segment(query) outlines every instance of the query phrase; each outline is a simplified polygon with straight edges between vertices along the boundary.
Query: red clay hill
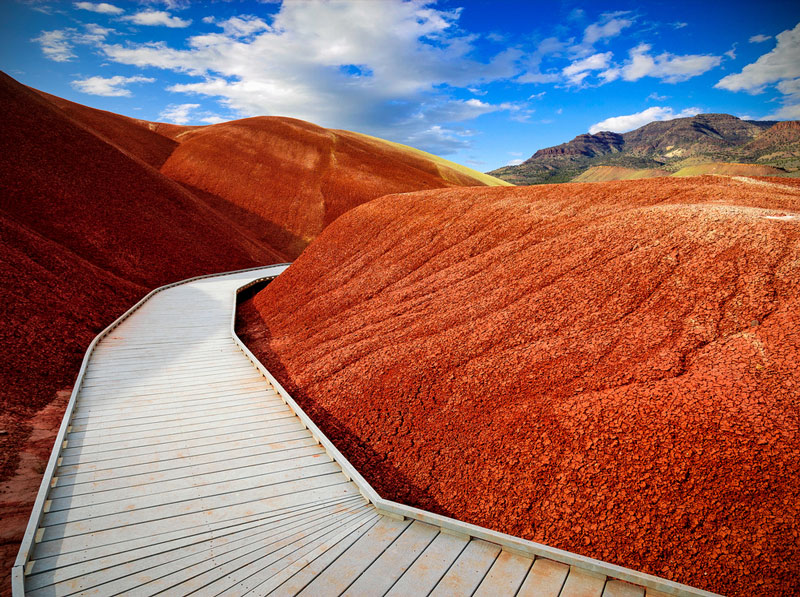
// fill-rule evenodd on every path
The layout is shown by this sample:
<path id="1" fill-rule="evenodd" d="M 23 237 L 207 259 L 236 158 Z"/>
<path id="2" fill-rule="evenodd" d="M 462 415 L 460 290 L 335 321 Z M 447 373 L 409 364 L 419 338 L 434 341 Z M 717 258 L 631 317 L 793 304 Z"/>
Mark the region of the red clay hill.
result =
<path id="1" fill-rule="evenodd" d="M 0 383 L 0 559 L 7 568 L 13 560 L 71 387 L 86 348 L 94 336 L 153 287 L 195 275 L 281 262 L 294 255 L 336 215 L 362 202 L 390 192 L 492 182 L 491 176 L 445 176 L 452 170 L 436 158 L 422 159 L 419 153 L 346 133 L 329 134 L 315 126 L 285 119 L 257 119 L 208 127 L 186 127 L 141 121 L 93 109 L 35 91 L 0 73 L 0 103 L 4 109 L 0 148 L 0 297 L 2 307 Z M 341 165 L 320 169 L 320 178 L 306 184 L 305 178 L 318 171 L 293 165 L 320 151 Z M 340 153 L 320 140 L 340 137 L 347 150 Z M 300 224 L 297 215 L 314 203 L 315 216 Z M 208 183 L 193 168 L 213 174 Z M 260 172 L 256 185 L 248 171 Z M 272 185 L 266 171 L 280 180 Z M 181 183 L 187 181 L 201 189 L 194 190 Z M 290 189 L 303 189 L 287 199 Z M 300 236 L 304 242 L 285 241 Z M 223 174 L 230 167 L 229 181 Z"/>
<path id="2" fill-rule="evenodd" d="M 800 187 L 707 176 L 690 179 L 666 179 L 489 189 L 449 189 L 384 197 L 351 210 L 326 229 L 289 270 L 240 307 L 238 328 L 247 343 L 381 495 L 523 537 L 729 595 L 787 595 L 800 593 L 800 439 L 797 404 L 800 384 Z"/>

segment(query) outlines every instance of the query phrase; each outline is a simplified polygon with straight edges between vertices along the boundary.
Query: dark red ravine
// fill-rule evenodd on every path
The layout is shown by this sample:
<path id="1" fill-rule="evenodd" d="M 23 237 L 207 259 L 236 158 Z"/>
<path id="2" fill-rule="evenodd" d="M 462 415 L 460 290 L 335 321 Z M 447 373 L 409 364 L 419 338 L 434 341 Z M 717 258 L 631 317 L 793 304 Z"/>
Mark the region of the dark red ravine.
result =
<path id="1" fill-rule="evenodd" d="M 568 550 L 728 595 L 779 595 L 800 592 L 797 570 L 800 559 L 800 444 L 797 406 L 800 388 L 800 188 L 710 177 L 518 188 L 452 189 L 385 197 L 352 210 L 328 227 L 288 270 L 240 308 L 238 326 L 245 341 L 371 483 L 385 497 Z"/>

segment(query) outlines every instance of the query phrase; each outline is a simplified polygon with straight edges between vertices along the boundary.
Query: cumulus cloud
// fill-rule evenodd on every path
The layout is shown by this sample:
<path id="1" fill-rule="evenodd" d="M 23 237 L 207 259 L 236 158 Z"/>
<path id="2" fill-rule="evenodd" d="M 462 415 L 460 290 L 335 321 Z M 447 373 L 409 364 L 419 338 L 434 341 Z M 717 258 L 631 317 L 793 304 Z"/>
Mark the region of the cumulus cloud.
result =
<path id="1" fill-rule="evenodd" d="M 64 62 L 71 61 L 76 56 L 73 50 L 75 44 L 97 44 L 103 41 L 114 30 L 91 23 L 84 25 L 83 31 L 71 27 L 59 30 L 42 31 L 39 36 L 30 40 L 39 43 L 45 57 L 56 62 Z"/>
<path id="2" fill-rule="evenodd" d="M 583 40 L 585 44 L 591 45 L 601 40 L 609 39 L 617 36 L 626 28 L 632 25 L 633 21 L 629 19 L 612 18 L 592 24 L 585 28 Z"/>
<path id="3" fill-rule="evenodd" d="M 782 95 L 782 107 L 767 115 L 764 119 L 800 119 L 800 22 L 793 29 L 784 31 L 776 36 L 776 45 L 771 51 L 759 57 L 756 61 L 744 67 L 741 72 L 729 75 L 720 80 L 715 87 L 732 91 L 744 91 L 751 94 L 757 94 L 763 92 L 767 86 L 773 85 Z"/>
<path id="4" fill-rule="evenodd" d="M 151 26 L 164 26 L 170 28 L 184 28 L 189 26 L 192 21 L 173 16 L 168 12 L 148 9 L 123 18 L 123 19 L 138 25 Z"/>
<path id="5" fill-rule="evenodd" d="M 262 31 L 268 31 L 272 28 L 261 19 L 257 17 L 249 15 L 244 15 L 230 18 L 220 23 L 225 35 L 236 37 L 246 37 Z"/>
<path id="6" fill-rule="evenodd" d="M 729 75 L 720 80 L 715 87 L 732 91 L 746 91 L 750 93 L 760 93 L 766 85 L 780 81 L 800 77 L 800 22 L 791 30 L 786 30 L 776 36 L 777 43 L 774 49 L 758 58 L 756 62 L 747 65 L 738 73 Z"/>
<path id="7" fill-rule="evenodd" d="M 758 34 L 749 38 L 749 42 L 752 43 L 762 43 L 769 40 L 773 38 L 770 36 L 762 34 Z"/>
<path id="8" fill-rule="evenodd" d="M 223 118 L 216 114 L 206 111 L 198 110 L 201 104 L 193 103 L 186 103 L 182 104 L 169 104 L 159 115 L 160 120 L 176 124 L 184 125 L 193 122 L 197 123 L 214 124 L 226 121 Z"/>
<path id="9" fill-rule="evenodd" d="M 554 56 L 559 56 L 567 46 L 555 37 L 551 37 L 545 39 L 540 42 L 535 51 L 526 57 L 525 69 L 522 75 L 517 78 L 517 81 L 521 83 L 552 83 L 561 80 L 561 75 L 557 72 L 541 73 L 541 63 L 545 57 Z"/>
<path id="10" fill-rule="evenodd" d="M 472 58 L 475 38 L 458 30 L 459 10 L 439 10 L 421 2 L 327 2 L 313 0 L 284 4 L 269 23 L 253 17 L 242 16 L 215 23 L 221 31 L 189 37 L 185 48 L 177 49 L 162 43 L 101 45 L 104 55 L 115 62 L 143 67 L 154 67 L 188 74 L 196 80 L 171 86 L 171 91 L 217 98 L 223 105 L 243 116 L 266 114 L 291 116 L 327 126 L 353 129 L 442 152 L 468 145 L 472 132 L 446 125 L 493 111 L 514 109 L 510 104 L 492 104 L 475 99 L 455 100 L 448 89 L 466 89 L 515 75 L 521 53 L 515 49 L 504 50 L 485 63 Z"/>
<path id="11" fill-rule="evenodd" d="M 106 78 L 99 76 L 95 76 L 84 79 L 76 80 L 71 83 L 72 88 L 87 94 L 110 97 L 126 97 L 131 96 L 131 91 L 125 87 L 133 83 L 147 83 L 154 82 L 155 79 L 142 76 L 135 76 L 129 77 L 117 76 Z"/>
<path id="12" fill-rule="evenodd" d="M 70 30 L 53 30 L 51 31 L 42 31 L 39 36 L 30 40 L 39 43 L 45 57 L 56 62 L 66 62 L 76 57 L 72 50 L 73 46 L 70 42 Z"/>
<path id="13" fill-rule="evenodd" d="M 74 5 L 75 8 L 89 11 L 103 14 L 116 15 L 122 14 L 125 11 L 121 8 L 111 4 L 102 2 L 101 3 L 85 2 L 75 2 Z"/>
<path id="14" fill-rule="evenodd" d="M 506 165 L 507 166 L 514 166 L 522 164 L 525 160 L 521 158 L 517 158 L 509 161 Z"/>
<path id="15" fill-rule="evenodd" d="M 662 121 L 693 116 L 701 112 L 700 108 L 688 108 L 677 113 L 670 107 L 665 107 L 655 106 L 637 113 L 613 117 L 606 119 L 591 126 L 589 130 L 590 134 L 595 134 L 601 131 L 609 131 L 621 133 L 633 130 L 654 121 Z"/>
<path id="16" fill-rule="evenodd" d="M 589 75 L 591 71 L 602 70 L 608 69 L 610 60 L 613 55 L 611 51 L 603 53 L 598 53 L 572 63 L 563 69 L 562 73 L 571 84 L 577 85 L 582 83 L 585 77 Z"/>
<path id="17" fill-rule="evenodd" d="M 599 20 L 589 25 L 584 29 L 582 39 L 580 43 L 568 46 L 569 55 L 574 58 L 580 58 L 591 54 L 596 53 L 595 46 L 598 42 L 607 42 L 611 39 L 618 36 L 626 28 L 631 26 L 634 22 L 634 18 L 630 16 L 630 11 L 619 11 L 615 12 L 602 14 Z"/>
<path id="18" fill-rule="evenodd" d="M 635 81 L 647 76 L 661 79 L 669 83 L 681 82 L 702 74 L 719 65 L 721 61 L 721 56 L 705 55 L 677 55 L 665 52 L 655 56 L 650 53 L 651 48 L 649 44 L 642 43 L 629 51 L 629 58 L 618 72 L 625 81 Z"/>

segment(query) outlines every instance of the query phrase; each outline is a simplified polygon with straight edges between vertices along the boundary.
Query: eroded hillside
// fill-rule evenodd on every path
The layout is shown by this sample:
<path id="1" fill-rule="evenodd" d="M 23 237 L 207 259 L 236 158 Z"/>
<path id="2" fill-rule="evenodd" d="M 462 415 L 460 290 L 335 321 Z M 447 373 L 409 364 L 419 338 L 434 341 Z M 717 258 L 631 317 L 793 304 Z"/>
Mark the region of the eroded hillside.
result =
<path id="1" fill-rule="evenodd" d="M 796 402 L 800 385 L 800 190 L 797 186 L 708 177 L 489 189 L 451 189 L 386 197 L 350 211 L 328 228 L 284 274 L 240 308 L 239 328 L 247 343 L 383 496 L 524 537 L 725 594 L 738 595 L 755 580 L 760 595 L 792 594 L 800 589 L 794 564 L 800 556 L 797 497 L 800 493 L 800 439 Z"/>

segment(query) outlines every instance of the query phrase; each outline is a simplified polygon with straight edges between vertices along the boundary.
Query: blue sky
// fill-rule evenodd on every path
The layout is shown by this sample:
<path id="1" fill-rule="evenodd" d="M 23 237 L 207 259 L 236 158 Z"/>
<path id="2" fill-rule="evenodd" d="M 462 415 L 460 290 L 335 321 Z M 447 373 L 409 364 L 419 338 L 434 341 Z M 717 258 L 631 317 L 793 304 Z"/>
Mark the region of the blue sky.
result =
<path id="1" fill-rule="evenodd" d="M 143 119 L 200 125 L 254 115 L 289 115 L 325 126 L 364 132 L 424 149 L 485 171 L 526 158 L 540 148 L 560 143 L 586 131 L 611 130 L 625 132 L 651 121 L 704 112 L 723 112 L 754 119 L 800 119 L 800 2 L 633 2 L 439 1 L 365 0 L 273 2 L 214 1 L 70 2 L 6 0 L 0 4 L 0 68 L 23 83 L 87 105 Z"/>

